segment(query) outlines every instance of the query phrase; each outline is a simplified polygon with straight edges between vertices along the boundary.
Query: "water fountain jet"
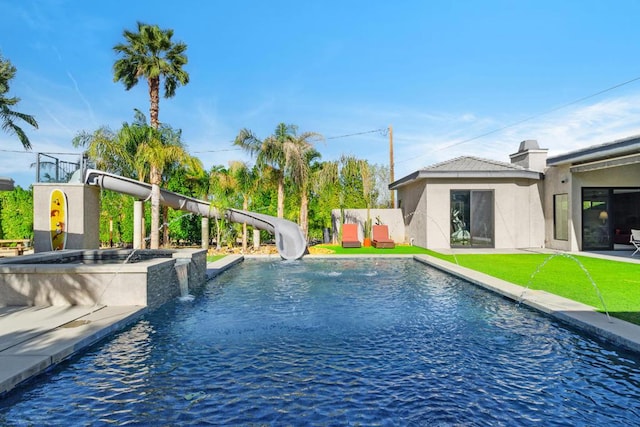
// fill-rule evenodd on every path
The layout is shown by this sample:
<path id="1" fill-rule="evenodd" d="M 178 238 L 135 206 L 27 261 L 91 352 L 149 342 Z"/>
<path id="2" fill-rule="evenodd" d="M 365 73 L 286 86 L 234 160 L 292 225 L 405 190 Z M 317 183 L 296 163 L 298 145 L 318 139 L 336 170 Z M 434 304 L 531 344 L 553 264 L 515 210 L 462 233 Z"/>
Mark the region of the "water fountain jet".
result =
<path id="1" fill-rule="evenodd" d="M 535 277 L 549 261 L 557 257 L 562 257 L 567 258 L 575 262 L 581 269 L 595 290 L 605 312 L 608 321 L 612 322 L 607 308 L 601 293 L 598 287 L 588 271 L 580 261 L 575 257 L 569 254 L 561 252 L 557 252 L 552 254 L 539 264 L 535 271 L 531 275 L 518 300 L 518 305 L 522 304 L 525 294 L 530 288 Z"/>

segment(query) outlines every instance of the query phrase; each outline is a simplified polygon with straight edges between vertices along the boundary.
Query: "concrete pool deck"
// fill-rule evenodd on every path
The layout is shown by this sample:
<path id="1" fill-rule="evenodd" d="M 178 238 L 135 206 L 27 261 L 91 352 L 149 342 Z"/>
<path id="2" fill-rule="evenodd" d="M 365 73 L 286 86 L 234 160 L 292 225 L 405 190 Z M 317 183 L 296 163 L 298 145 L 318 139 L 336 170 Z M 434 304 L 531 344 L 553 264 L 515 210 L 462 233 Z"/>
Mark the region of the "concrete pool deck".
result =
<path id="1" fill-rule="evenodd" d="M 144 306 L 84 306 L 69 305 L 65 306 L 0 306 L 0 397 L 23 382 L 45 372 L 52 367 L 113 333 L 126 327 L 141 317 L 148 309 Z M 242 257 L 231 255 L 212 263 L 208 263 L 206 275 L 209 280 L 234 265 L 242 261 Z"/>
<path id="2" fill-rule="evenodd" d="M 11 307 L 0 307 L 0 396 L 24 381 L 39 374 L 116 331 L 125 327 L 145 312 L 147 308 L 138 306 L 93 307 L 81 306 L 59 306 L 37 307 L 9 306 Z"/>
<path id="3" fill-rule="evenodd" d="M 44 372 L 64 360 L 135 321 L 148 310 L 142 306 L 62 306 L 30 307 L 0 307 L 0 397 L 23 382 Z M 378 257 L 413 258 L 418 261 L 442 270 L 511 299 L 534 308 L 588 333 L 599 336 L 624 348 L 640 353 L 640 326 L 613 318 L 609 319 L 591 307 L 541 291 L 527 290 L 520 286 L 426 255 L 382 255 Z M 242 261 L 245 257 L 237 255 L 231 255 L 207 265 L 207 281 Z M 326 258 L 371 257 L 370 255 L 309 255 L 310 258 Z M 265 256 L 246 256 L 246 258 L 265 258 Z"/>

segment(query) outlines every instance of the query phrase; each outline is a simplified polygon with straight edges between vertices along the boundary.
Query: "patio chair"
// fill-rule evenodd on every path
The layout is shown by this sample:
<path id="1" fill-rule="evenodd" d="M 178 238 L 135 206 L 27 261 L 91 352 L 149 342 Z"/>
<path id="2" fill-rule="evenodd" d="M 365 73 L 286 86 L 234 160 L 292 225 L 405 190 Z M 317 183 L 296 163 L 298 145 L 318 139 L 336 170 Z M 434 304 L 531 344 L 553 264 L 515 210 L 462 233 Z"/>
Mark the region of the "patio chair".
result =
<path id="1" fill-rule="evenodd" d="M 631 257 L 640 251 L 640 230 L 632 229 L 631 228 L 630 243 L 637 249 L 632 253 Z"/>
<path id="2" fill-rule="evenodd" d="M 342 225 L 342 248 L 361 248 L 361 243 L 358 237 L 358 224 L 347 223 Z"/>
<path id="3" fill-rule="evenodd" d="M 395 248 L 395 244 L 393 240 L 389 238 L 388 225 L 373 225 L 372 230 L 373 237 L 372 244 L 375 248 L 387 248 L 391 249 Z"/>

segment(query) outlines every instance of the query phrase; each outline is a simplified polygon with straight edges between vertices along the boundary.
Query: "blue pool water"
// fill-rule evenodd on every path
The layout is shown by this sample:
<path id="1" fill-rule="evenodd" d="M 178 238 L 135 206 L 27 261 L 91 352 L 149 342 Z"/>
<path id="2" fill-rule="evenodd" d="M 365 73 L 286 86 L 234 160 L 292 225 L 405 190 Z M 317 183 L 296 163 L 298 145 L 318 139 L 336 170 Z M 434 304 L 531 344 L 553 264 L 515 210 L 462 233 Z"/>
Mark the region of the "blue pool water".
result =
<path id="1" fill-rule="evenodd" d="M 0 402 L 0 425 L 422 425 L 637 425 L 640 421 L 640 358 L 579 334 L 535 312 L 411 260 L 363 259 L 307 260 L 294 262 L 248 260 L 212 281 L 192 302 L 171 302 L 119 334 L 53 370 L 48 375 L 10 395 Z"/>

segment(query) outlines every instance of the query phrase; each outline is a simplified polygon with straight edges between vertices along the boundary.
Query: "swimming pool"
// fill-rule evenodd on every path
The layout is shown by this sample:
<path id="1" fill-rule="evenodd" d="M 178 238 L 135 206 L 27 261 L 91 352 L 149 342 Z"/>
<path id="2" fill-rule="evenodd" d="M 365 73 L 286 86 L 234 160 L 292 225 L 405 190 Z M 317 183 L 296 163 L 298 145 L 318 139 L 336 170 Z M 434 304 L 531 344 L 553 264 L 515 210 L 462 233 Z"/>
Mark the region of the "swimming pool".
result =
<path id="1" fill-rule="evenodd" d="M 86 424 L 183 425 L 203 423 L 218 425 L 268 424 L 273 425 L 428 425 L 631 425 L 640 420 L 640 362 L 639 358 L 580 334 L 542 315 L 410 259 L 307 259 L 294 262 L 250 260 L 212 280 L 192 302 L 171 301 L 123 332 L 53 370 L 50 374 L 6 397 L 0 404 L 0 425 L 75 425 Z"/>

